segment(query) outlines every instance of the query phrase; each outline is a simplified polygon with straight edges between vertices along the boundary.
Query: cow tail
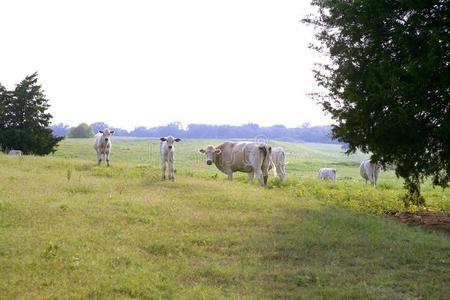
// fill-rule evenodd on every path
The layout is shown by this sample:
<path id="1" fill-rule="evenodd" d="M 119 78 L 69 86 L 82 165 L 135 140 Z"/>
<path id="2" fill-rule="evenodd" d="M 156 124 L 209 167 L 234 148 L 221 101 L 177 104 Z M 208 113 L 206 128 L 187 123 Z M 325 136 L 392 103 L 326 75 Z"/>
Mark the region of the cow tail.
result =
<path id="1" fill-rule="evenodd" d="M 260 146 L 259 148 L 261 151 L 263 155 L 262 163 L 263 161 L 263 164 L 266 160 L 267 156 L 268 152 L 267 154 L 267 150 L 266 146 Z"/>

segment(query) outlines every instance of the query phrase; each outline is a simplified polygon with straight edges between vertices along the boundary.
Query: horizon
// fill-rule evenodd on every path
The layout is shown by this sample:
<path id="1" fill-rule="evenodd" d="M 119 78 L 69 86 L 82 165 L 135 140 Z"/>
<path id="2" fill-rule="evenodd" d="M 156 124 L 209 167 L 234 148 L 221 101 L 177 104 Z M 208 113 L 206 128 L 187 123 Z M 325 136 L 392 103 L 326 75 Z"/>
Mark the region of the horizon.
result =
<path id="1" fill-rule="evenodd" d="M 96 122 L 89 123 L 85 122 L 81 122 L 75 125 L 72 125 L 61 122 L 56 123 L 52 122 L 50 123 L 49 127 L 57 126 L 63 124 L 61 125 L 69 126 L 69 128 L 76 127 L 84 123 L 90 126 L 98 123 L 102 123 L 106 124 L 108 129 L 117 129 L 126 130 L 128 133 L 138 128 L 144 128 L 148 129 L 160 127 L 166 127 L 170 125 L 175 124 L 179 125 L 179 130 L 187 131 L 190 124 L 191 125 L 218 126 L 216 127 L 224 126 L 239 127 L 247 125 L 256 125 L 260 128 L 269 128 L 277 126 L 283 126 L 287 129 L 306 128 L 321 127 L 332 126 L 332 124 L 313 125 L 307 122 L 291 127 L 292 126 L 287 126 L 283 124 L 279 124 L 263 125 L 252 122 L 247 122 L 239 124 L 219 124 L 197 123 L 192 123 L 184 124 L 180 122 L 176 121 L 170 122 L 166 124 L 159 124 L 152 126 L 144 126 L 142 125 L 133 127 L 132 129 L 128 129 L 101 121 L 94 121 Z"/>

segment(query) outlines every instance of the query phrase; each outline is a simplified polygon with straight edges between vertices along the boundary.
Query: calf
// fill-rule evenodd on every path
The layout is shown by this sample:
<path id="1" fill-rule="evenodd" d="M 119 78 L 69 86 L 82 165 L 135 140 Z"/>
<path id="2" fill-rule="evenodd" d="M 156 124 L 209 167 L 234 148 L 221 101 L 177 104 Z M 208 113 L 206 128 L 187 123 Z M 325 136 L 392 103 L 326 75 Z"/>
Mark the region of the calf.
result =
<path id="1" fill-rule="evenodd" d="M 285 153 L 283 148 L 281 147 L 273 147 L 272 149 L 270 159 L 271 157 L 271 163 L 269 169 L 273 168 L 274 170 L 274 174 L 278 176 L 281 182 L 284 180 L 286 174 L 285 171 L 285 164 L 286 166 L 285 157 Z"/>
<path id="2" fill-rule="evenodd" d="M 164 137 L 160 138 L 161 143 L 160 146 L 161 161 L 162 169 L 162 180 L 166 180 L 166 174 L 165 176 L 167 164 L 169 168 L 169 179 L 173 181 L 174 181 L 174 163 L 175 157 L 174 155 L 175 151 L 174 142 L 178 142 L 182 140 L 178 138 L 174 138 L 173 136 L 166 136 L 168 137 Z"/>
<path id="3" fill-rule="evenodd" d="M 320 168 L 318 172 L 318 178 L 321 179 L 332 179 L 334 182 L 336 179 L 336 169 L 332 168 Z"/>
<path id="4" fill-rule="evenodd" d="M 99 165 L 101 164 L 102 160 L 105 161 L 108 166 L 110 165 L 110 157 L 112 144 L 111 143 L 111 137 L 113 133 L 114 135 L 114 130 L 110 130 L 107 128 L 103 130 L 99 130 L 95 137 L 94 144 L 94 149 L 96 150 L 97 156 L 97 160 Z"/>

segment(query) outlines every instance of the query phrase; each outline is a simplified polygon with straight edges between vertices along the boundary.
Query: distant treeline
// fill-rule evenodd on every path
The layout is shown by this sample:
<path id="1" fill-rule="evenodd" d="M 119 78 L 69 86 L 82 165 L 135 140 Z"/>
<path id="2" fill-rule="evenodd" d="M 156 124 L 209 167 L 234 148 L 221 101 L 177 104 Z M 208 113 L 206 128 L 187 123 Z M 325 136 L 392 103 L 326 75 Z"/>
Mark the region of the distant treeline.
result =
<path id="1" fill-rule="evenodd" d="M 330 134 L 331 126 L 314 126 L 304 125 L 300 127 L 292 128 L 288 128 L 283 125 L 275 125 L 267 127 L 262 127 L 257 124 L 252 123 L 244 124 L 239 126 L 223 125 L 189 124 L 186 129 L 183 129 L 180 123 L 176 122 L 167 125 L 148 128 L 146 127 L 137 127 L 131 131 L 111 126 L 102 122 L 97 122 L 89 125 L 95 133 L 102 129 L 107 128 L 115 130 L 115 136 L 142 137 L 161 137 L 170 135 L 182 138 L 222 139 L 231 139 L 235 138 L 252 139 L 259 137 L 280 140 L 306 142 L 329 143 L 338 143 L 337 141 L 330 138 Z M 51 126 L 53 133 L 58 136 L 66 136 L 71 128 L 67 125 L 61 123 Z"/>

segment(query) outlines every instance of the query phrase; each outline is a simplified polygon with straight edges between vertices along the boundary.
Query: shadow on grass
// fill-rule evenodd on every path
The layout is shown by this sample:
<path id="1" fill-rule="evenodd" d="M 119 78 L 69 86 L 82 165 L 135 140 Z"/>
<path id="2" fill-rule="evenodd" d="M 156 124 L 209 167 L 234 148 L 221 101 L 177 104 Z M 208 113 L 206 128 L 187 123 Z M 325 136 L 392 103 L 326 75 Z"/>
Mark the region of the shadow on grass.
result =
<path id="1" fill-rule="evenodd" d="M 441 299 L 447 294 L 450 281 L 450 275 L 447 271 L 450 257 L 450 241 L 447 236 L 437 233 L 431 233 L 419 228 L 409 228 L 389 220 L 363 214 L 355 214 L 339 208 L 323 208 L 316 210 L 295 209 L 291 207 L 280 212 L 272 221 L 273 226 L 266 229 L 262 235 L 254 237 L 254 243 L 260 250 L 258 265 L 260 280 L 264 281 L 264 290 L 270 297 L 279 298 L 301 297 L 307 298 L 358 298 L 362 297 L 395 299 L 412 297 Z"/>

